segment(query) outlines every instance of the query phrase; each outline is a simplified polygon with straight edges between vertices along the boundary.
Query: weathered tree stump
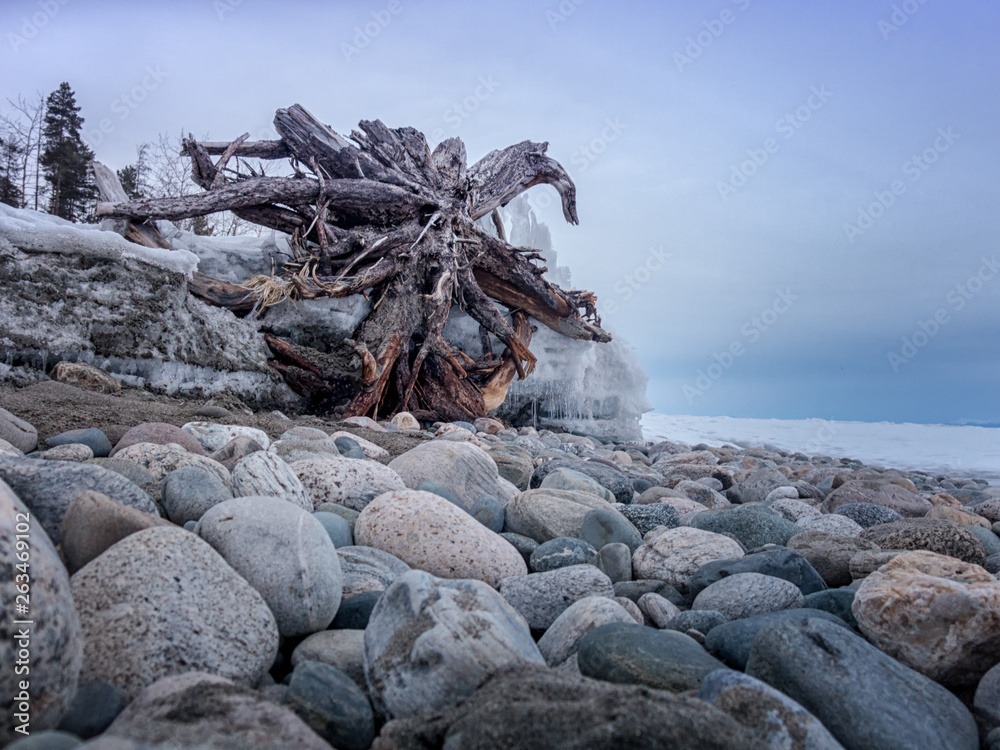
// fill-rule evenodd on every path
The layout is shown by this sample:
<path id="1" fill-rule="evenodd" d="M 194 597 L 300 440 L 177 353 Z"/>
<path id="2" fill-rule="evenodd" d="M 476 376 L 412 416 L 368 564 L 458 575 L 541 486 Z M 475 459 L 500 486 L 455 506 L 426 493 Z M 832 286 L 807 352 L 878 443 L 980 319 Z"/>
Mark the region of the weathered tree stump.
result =
<path id="1" fill-rule="evenodd" d="M 468 168 L 463 141 L 452 137 L 431 150 L 423 134 L 411 128 L 388 129 L 381 121 L 362 121 L 349 140 L 320 122 L 298 104 L 275 114 L 279 141 L 248 142 L 245 135 L 230 143 L 199 143 L 191 137 L 183 144 L 202 194 L 177 198 L 99 203 L 97 215 L 137 222 L 154 219 L 182 219 L 228 209 L 246 220 L 290 234 L 294 257 L 275 275 L 252 278 L 237 287 L 199 274 L 188 284 L 191 294 L 244 315 L 285 300 L 365 294 L 376 303 L 349 340 L 331 343 L 326 353 L 268 337 L 276 367 L 293 389 L 338 414 L 381 416 L 407 410 L 424 419 L 469 419 L 484 415 L 501 404 L 512 379 L 529 375 L 536 361 L 530 350 L 531 318 L 570 338 L 608 342 L 611 336 L 600 328 L 593 293 L 562 290 L 544 278 L 537 251 L 508 245 L 497 209 L 536 184 L 550 184 L 559 192 L 566 221 L 578 223 L 573 182 L 559 163 L 544 154 L 548 144 L 526 141 L 489 154 Z M 444 329 L 452 306 L 457 306 L 506 346 L 498 358 L 488 349 L 475 360 L 445 338 Z M 267 177 L 239 169 L 239 158 L 290 159 L 295 177 Z M 484 230 L 476 221 L 491 215 L 500 238 Z"/>

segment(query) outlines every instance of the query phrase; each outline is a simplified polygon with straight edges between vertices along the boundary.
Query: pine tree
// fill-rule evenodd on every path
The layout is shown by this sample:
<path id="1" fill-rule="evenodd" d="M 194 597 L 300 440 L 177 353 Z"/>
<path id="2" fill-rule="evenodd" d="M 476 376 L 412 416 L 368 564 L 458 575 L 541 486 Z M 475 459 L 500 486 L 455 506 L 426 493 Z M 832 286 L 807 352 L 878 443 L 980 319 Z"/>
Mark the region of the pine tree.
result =
<path id="1" fill-rule="evenodd" d="M 21 207 L 23 198 L 18 182 L 19 173 L 18 168 L 19 159 L 24 150 L 22 146 L 12 137 L 4 138 L 0 137 L 0 202 L 16 207 Z"/>
<path id="2" fill-rule="evenodd" d="M 82 141 L 81 132 L 84 120 L 79 114 L 80 108 L 76 105 L 74 93 L 68 83 L 63 82 L 47 99 L 43 131 L 44 149 L 40 160 L 45 173 L 46 180 L 51 186 L 50 212 L 67 220 L 76 220 L 84 217 L 91 212 L 91 205 L 96 197 L 96 190 L 89 169 L 89 163 L 94 157 L 93 151 Z"/>

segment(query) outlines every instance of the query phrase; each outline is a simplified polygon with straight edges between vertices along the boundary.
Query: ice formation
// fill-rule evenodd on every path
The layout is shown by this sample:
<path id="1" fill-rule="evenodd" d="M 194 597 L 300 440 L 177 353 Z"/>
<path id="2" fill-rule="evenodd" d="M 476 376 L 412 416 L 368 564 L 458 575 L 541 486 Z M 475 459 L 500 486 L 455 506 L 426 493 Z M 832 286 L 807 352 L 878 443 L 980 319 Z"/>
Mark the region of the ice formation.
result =
<path id="1" fill-rule="evenodd" d="M 188 276 L 195 270 L 234 283 L 277 269 L 289 255 L 287 237 L 271 231 L 258 236 L 204 237 L 160 221 L 158 227 L 176 251 L 149 249 L 130 243 L 107 227 L 71 223 L 50 215 L 0 204 L 0 263 L 6 295 L 0 301 L 0 380 L 23 380 L 63 359 L 91 362 L 131 384 L 168 394 L 216 395 L 227 392 L 253 403 L 294 403 L 298 400 L 267 366 L 268 351 L 259 330 L 261 326 L 292 342 L 327 351 L 331 342 L 350 337 L 372 307 L 364 296 L 286 302 L 268 310 L 262 322 L 240 318 L 188 296 L 177 273 Z M 647 379 L 631 347 L 619 337 L 609 344 L 571 340 L 539 324 L 530 348 L 538 359 L 535 371 L 527 380 L 514 382 L 498 415 L 515 423 L 557 427 L 593 434 L 639 438 L 639 418 L 650 408 L 645 395 Z M 563 287 L 570 287 L 570 269 L 558 265 L 547 226 L 538 222 L 523 195 L 500 211 L 511 243 L 541 251 L 551 280 Z M 454 307 L 445 334 L 474 357 L 481 355 L 479 326 Z M 54 254 L 64 257 L 58 264 L 44 260 Z M 502 344 L 494 340 L 494 353 L 502 352 Z"/>

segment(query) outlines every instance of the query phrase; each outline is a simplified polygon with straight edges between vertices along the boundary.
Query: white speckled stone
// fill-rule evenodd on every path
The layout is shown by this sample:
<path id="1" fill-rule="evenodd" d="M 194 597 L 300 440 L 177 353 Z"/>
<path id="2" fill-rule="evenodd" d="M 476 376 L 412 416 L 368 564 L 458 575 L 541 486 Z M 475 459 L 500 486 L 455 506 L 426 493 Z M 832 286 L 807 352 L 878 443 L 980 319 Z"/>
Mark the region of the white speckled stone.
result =
<path id="1" fill-rule="evenodd" d="M 263 598 L 210 546 L 194 534 L 175 527 L 156 527 L 132 534 L 107 550 L 71 577 L 72 593 L 80 618 L 84 647 L 82 681 L 101 679 L 119 687 L 129 699 L 162 677 L 198 670 L 226 677 L 246 686 L 254 686 L 271 666 L 277 652 L 279 635 L 275 619 Z"/>
<path id="2" fill-rule="evenodd" d="M 316 508 L 323 503 L 330 502 L 360 511 L 377 496 L 386 492 L 405 489 L 403 481 L 392 469 L 374 461 L 330 456 L 322 456 L 295 462 L 290 466 L 301 482 Z"/>
<path id="3" fill-rule="evenodd" d="M 731 575 L 709 585 L 698 594 L 692 605 L 693 610 L 711 610 L 719 612 L 729 620 L 734 620 L 781 610 L 802 607 L 804 602 L 804 596 L 796 584 L 783 579 L 754 572 Z"/>
<path id="4" fill-rule="evenodd" d="M 223 483 L 226 487 L 231 487 L 231 474 L 222 464 L 207 457 L 193 454 L 176 444 L 137 443 L 117 452 L 114 458 L 132 462 L 147 470 L 159 481 L 172 471 L 185 466 L 200 466 L 212 471 Z"/>
<path id="5" fill-rule="evenodd" d="M 193 422 L 183 425 L 182 429 L 195 437 L 208 454 L 221 448 L 233 439 L 241 436 L 251 438 L 266 451 L 270 445 L 270 438 L 261 430 L 251 427 L 236 425 L 225 425 L 206 422 Z"/>
<path id="6" fill-rule="evenodd" d="M 379 496 L 362 511 L 355 525 L 355 539 L 361 545 L 377 548 L 390 553 L 413 567 L 443 578 L 468 578 L 480 580 L 496 587 L 502 578 L 527 574 L 527 568 L 523 558 L 511 544 L 498 534 L 492 532 L 467 513 L 434 493 L 412 490 L 389 492 Z"/>
<path id="7" fill-rule="evenodd" d="M 664 581 L 676 587 L 686 589 L 690 576 L 704 564 L 717 560 L 742 558 L 745 554 L 741 545 L 730 537 L 691 527 L 681 527 L 665 530 L 659 533 L 650 532 L 646 537 L 646 543 L 633 553 L 633 571 L 635 579 L 655 579 Z"/>
<path id="8" fill-rule="evenodd" d="M 280 497 L 297 506 L 310 512 L 314 511 L 314 505 L 304 486 L 295 473 L 283 459 L 272 453 L 260 451 L 251 454 L 239 460 L 232 470 L 232 492 L 235 497 L 268 496 Z"/>

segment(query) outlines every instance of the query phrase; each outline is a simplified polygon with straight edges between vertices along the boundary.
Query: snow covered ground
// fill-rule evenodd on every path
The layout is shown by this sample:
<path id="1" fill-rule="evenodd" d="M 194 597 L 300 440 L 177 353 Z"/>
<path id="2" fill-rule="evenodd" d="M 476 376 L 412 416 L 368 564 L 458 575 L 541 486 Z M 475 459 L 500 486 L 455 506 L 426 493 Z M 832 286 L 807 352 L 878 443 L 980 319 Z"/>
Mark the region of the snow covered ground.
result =
<path id="1" fill-rule="evenodd" d="M 1000 429 L 969 426 L 850 422 L 817 419 L 797 420 L 759 419 L 667 415 L 654 412 L 643 415 L 642 422 L 643 433 L 646 440 L 666 439 L 692 444 L 703 443 L 714 446 L 730 443 L 746 447 L 764 445 L 816 455 L 856 458 L 869 465 L 945 474 L 949 476 L 987 479 L 992 485 L 1000 485 Z"/>

